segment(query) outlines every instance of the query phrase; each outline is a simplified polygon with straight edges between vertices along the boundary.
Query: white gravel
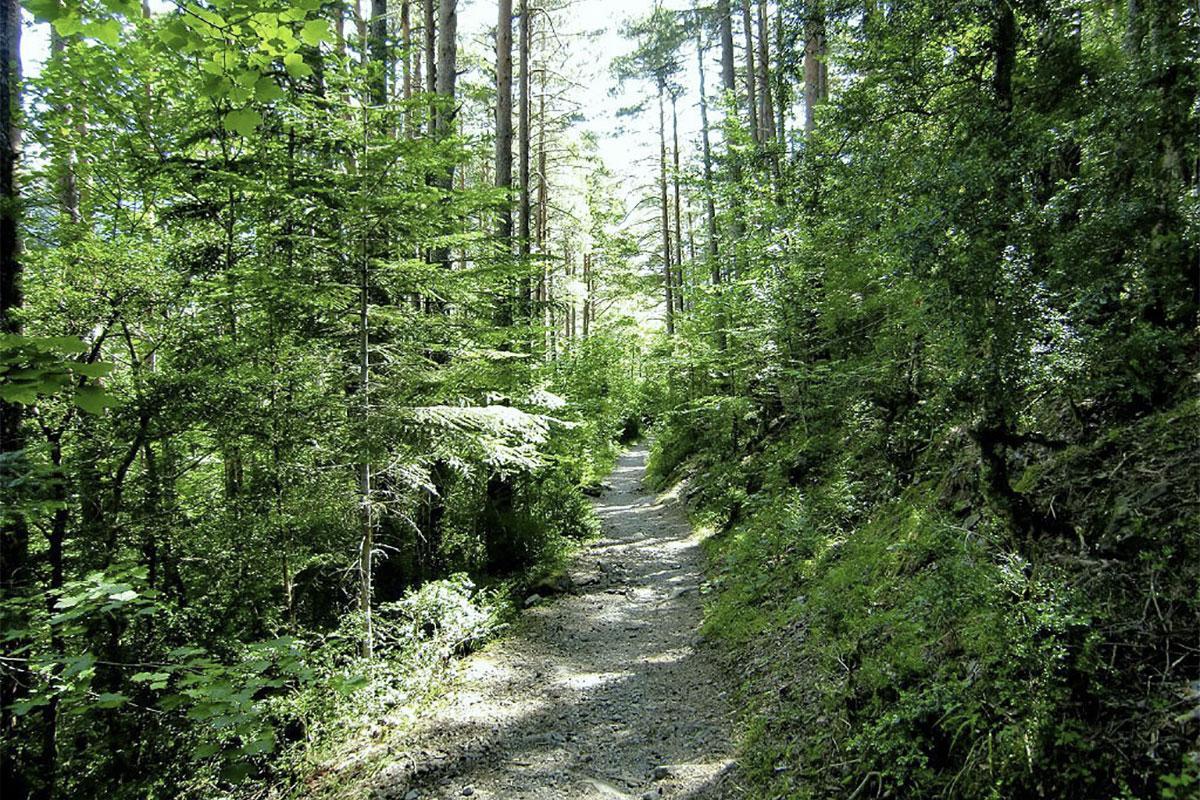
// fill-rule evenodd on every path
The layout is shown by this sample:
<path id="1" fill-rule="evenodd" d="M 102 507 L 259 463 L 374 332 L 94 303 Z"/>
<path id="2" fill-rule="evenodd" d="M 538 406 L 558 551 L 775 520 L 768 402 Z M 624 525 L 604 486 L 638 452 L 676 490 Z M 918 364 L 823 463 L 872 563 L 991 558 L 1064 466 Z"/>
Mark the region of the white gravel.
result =
<path id="1" fill-rule="evenodd" d="M 603 536 L 578 555 L 570 571 L 575 588 L 571 593 L 532 604 L 515 630 L 465 661 L 457 688 L 407 736 L 404 757 L 381 772 L 370 792 L 376 798 L 502 798 L 506 800 L 540 800 L 552 798 L 731 798 L 744 796 L 736 786 L 729 693 L 734 687 L 698 635 L 703 555 L 680 506 L 670 498 L 657 498 L 642 487 L 647 448 L 637 445 L 622 456 L 611 478 L 612 488 L 594 503 L 603 523 Z"/>

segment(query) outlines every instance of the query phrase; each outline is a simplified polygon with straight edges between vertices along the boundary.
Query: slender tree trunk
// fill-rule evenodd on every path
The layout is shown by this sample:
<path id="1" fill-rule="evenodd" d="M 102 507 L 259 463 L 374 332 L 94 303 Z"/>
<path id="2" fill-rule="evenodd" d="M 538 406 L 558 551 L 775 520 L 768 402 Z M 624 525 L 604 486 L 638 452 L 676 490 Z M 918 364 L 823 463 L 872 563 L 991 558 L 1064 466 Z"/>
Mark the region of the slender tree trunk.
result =
<path id="1" fill-rule="evenodd" d="M 372 611 L 373 597 L 373 575 L 374 529 L 372 510 L 371 464 L 365 455 L 358 465 L 360 541 L 359 565 L 359 609 L 363 616 L 364 629 L 361 651 L 364 658 L 373 658 L 374 644 Z M 370 411 L 370 352 L 369 311 L 370 262 L 368 237 L 364 231 L 360 244 L 358 327 L 358 375 L 357 392 L 359 421 L 361 426 L 360 437 L 368 436 Z M 369 129 L 367 112 L 363 108 L 362 133 L 362 162 L 365 168 L 367 156 Z"/>
<path id="2" fill-rule="evenodd" d="M 676 300 L 678 309 L 684 312 L 684 277 L 682 235 L 682 211 L 680 181 L 680 156 L 678 130 L 677 105 L 677 93 L 671 92 L 673 146 L 673 192 L 674 214 L 675 262 L 676 279 L 678 290 Z"/>
<path id="3" fill-rule="evenodd" d="M 496 64 L 496 87 L 497 91 L 496 126 L 495 185 L 506 192 L 512 192 L 512 150 L 513 130 L 512 107 L 513 102 L 512 71 L 512 0 L 498 0 L 498 24 L 496 40 L 497 59 Z M 504 247 L 508 248 L 513 232 L 512 204 L 506 202 L 501 210 L 497 233 Z"/>
<path id="4" fill-rule="evenodd" d="M 389 72 L 387 0 L 371 0 L 371 18 L 369 22 L 369 36 L 368 49 L 373 71 L 370 95 L 370 104 L 381 107 L 386 105 L 388 96 L 388 76 Z"/>
<path id="5" fill-rule="evenodd" d="M 64 147 L 56 147 L 52 155 L 55 162 L 58 202 L 61 212 L 67 221 L 73 226 L 80 222 L 79 197 L 75 160 L 76 156 L 73 146 L 68 145 Z M 50 25 L 50 47 L 52 60 L 64 61 L 66 57 L 64 38 Z M 73 105 L 69 102 L 54 102 L 55 110 L 66 118 L 62 127 L 67 130 L 73 129 Z"/>
<path id="6" fill-rule="evenodd" d="M 742 23 L 743 27 L 746 67 L 746 79 L 748 102 L 748 119 L 752 141 L 757 145 L 762 143 L 763 138 L 759 126 L 757 82 L 758 84 L 751 6 L 752 0 L 741 0 Z"/>
<path id="7" fill-rule="evenodd" d="M 520 315 L 525 324 L 532 324 L 532 279 L 529 274 L 530 248 L 531 187 L 530 178 L 530 158 L 531 84 L 530 67 L 532 22 L 529 0 L 520 0 L 520 46 L 519 59 L 520 63 L 519 152 L 519 170 L 520 192 L 518 208 L 518 236 L 522 269 Z"/>
<path id="8" fill-rule="evenodd" d="M 21 137 L 17 125 L 21 101 L 20 87 L 21 73 L 20 51 L 21 7 L 17 0 L 6 0 L 0 8 L 0 334 L 21 334 L 21 327 L 15 315 L 23 305 L 18 219 L 20 202 L 15 175 Z M 14 749 L 20 737 L 11 706 L 29 682 L 27 671 L 18 664 L 0 671 L 0 784 L 18 800 L 27 796 L 29 789 L 24 772 L 16 760 Z M 4 513 L 0 520 L 0 594 L 10 598 L 20 596 L 27 582 L 28 527 L 20 514 Z M 21 429 L 22 406 L 0 400 L 0 454 L 4 468 L 21 472 L 17 460 L 24 447 Z M 16 485 L 21 475 L 2 475 Z M 7 646 L 18 647 L 22 642 L 12 640 Z"/>
<path id="9" fill-rule="evenodd" d="M 456 112 L 457 46 L 457 0 L 439 0 L 436 28 L 437 36 L 437 59 L 434 84 L 438 99 L 435 115 L 434 135 L 439 138 L 449 136 L 453 130 Z M 449 161 L 433 183 L 448 194 L 454 188 L 455 165 Z M 449 270 L 453 264 L 450 247 L 439 247 L 432 254 L 431 261 Z M 445 303 L 438 303 L 438 309 L 444 312 L 446 308 Z"/>
<path id="10" fill-rule="evenodd" d="M 368 28 L 368 21 L 362 7 L 362 0 L 355 0 L 354 5 L 354 19 L 356 27 L 357 35 L 359 49 L 364 58 L 369 57 Z"/>
<path id="11" fill-rule="evenodd" d="M 457 46 L 457 0 L 439 0 L 437 27 L 437 49 L 436 90 L 443 104 L 438 113 L 437 122 L 437 133 L 442 136 L 449 135 L 456 114 Z M 454 166 L 450 165 L 447 183 L 452 186 Z"/>
<path id="12" fill-rule="evenodd" d="M 787 81 L 783 74 L 783 70 L 779 68 L 776 72 L 775 90 L 776 110 L 776 136 L 782 154 L 787 155 L 788 151 L 786 124 L 786 112 L 789 89 Z M 776 44 L 776 54 L 777 62 L 781 64 L 784 57 L 785 33 L 782 4 L 777 8 L 775 24 Z"/>
<path id="13" fill-rule="evenodd" d="M 583 307 L 582 330 L 582 336 L 585 340 L 589 337 L 591 330 L 591 321 L 593 301 L 593 293 L 591 269 L 592 256 L 589 252 L 584 254 L 583 259 L 583 281 L 585 294 Z"/>
<path id="14" fill-rule="evenodd" d="M 552 355 L 552 327 L 550 323 L 549 286 L 550 276 L 549 272 L 550 262 L 546 257 L 548 237 L 548 178 L 547 171 L 545 103 L 545 73 L 542 71 L 539 82 L 539 107 L 536 127 L 538 132 L 537 149 L 537 176 L 538 198 L 536 206 L 536 216 L 534 224 L 536 252 L 542 258 L 537 293 L 537 309 L 539 322 L 543 329 L 542 344 L 543 351 L 546 356 Z"/>
<path id="15" fill-rule="evenodd" d="M 402 100 L 410 101 L 413 93 L 413 77 L 411 9 L 411 0 L 401 0 L 400 24 L 402 69 Z M 408 132 L 411 119 L 410 111 L 406 108 L 405 117 L 406 133 Z"/>
<path id="16" fill-rule="evenodd" d="M 723 88 L 733 104 L 731 108 L 736 109 L 736 83 L 732 17 L 729 0 L 718 0 L 718 7 L 721 37 Z M 744 226 L 741 213 L 741 204 L 736 194 L 742 179 L 742 168 L 739 158 L 731 152 L 729 174 L 729 181 L 734 188 L 731 212 L 732 220 L 732 240 L 731 245 L 736 267 L 740 268 L 742 257 L 741 241 L 744 234 Z"/>
<path id="17" fill-rule="evenodd" d="M 437 92 L 437 36 L 435 0 L 423 0 L 425 79 L 425 92 L 432 93 Z M 427 129 L 431 134 L 435 132 L 436 124 L 436 114 L 432 105 L 428 111 L 429 115 Z"/>
<path id="18" fill-rule="evenodd" d="M 824 13 L 820 2 L 815 2 L 810 5 L 809 13 L 805 25 L 806 42 L 804 60 L 805 108 L 804 128 L 806 135 L 811 133 L 815 126 L 815 107 L 827 98 L 827 68 L 824 61 L 825 51 L 825 28 Z"/>
<path id="19" fill-rule="evenodd" d="M 667 336 L 674 336 L 674 309 L 670 231 L 667 179 L 667 152 L 665 128 L 664 87 L 660 81 L 658 88 L 659 127 L 660 141 L 660 194 L 664 291 L 666 315 L 665 319 Z"/>
<path id="20" fill-rule="evenodd" d="M 770 77 L 769 30 L 765 0 L 758 0 L 757 9 L 758 43 L 759 124 L 760 136 L 764 143 L 770 140 L 774 133 L 774 107 Z"/>
<path id="21" fill-rule="evenodd" d="M 736 92 L 736 86 L 734 50 L 732 27 L 732 18 L 729 0 L 717 0 L 717 12 L 719 20 L 722 61 L 722 78 L 724 90 L 728 92 Z"/>
<path id="22" fill-rule="evenodd" d="M 696 26 L 697 63 L 698 67 L 701 123 L 707 242 L 707 252 L 711 281 L 714 286 L 720 284 L 721 278 L 718 260 L 718 237 L 713 186 L 711 142 L 709 125 L 704 60 L 705 50 L 703 46 L 701 26 Z"/>
<path id="23" fill-rule="evenodd" d="M 495 186 L 505 192 L 505 201 L 501 208 L 496 233 L 503 262 L 507 269 L 512 253 L 513 219 L 511 194 L 512 188 L 512 153 L 513 127 L 512 110 L 513 98 L 512 73 L 512 0 L 499 0 L 496 42 L 496 90 L 497 94 L 496 117 Z M 513 325 L 513 300 L 510 287 L 506 278 L 504 294 L 499 300 L 497 311 L 497 323 L 502 326 Z"/>

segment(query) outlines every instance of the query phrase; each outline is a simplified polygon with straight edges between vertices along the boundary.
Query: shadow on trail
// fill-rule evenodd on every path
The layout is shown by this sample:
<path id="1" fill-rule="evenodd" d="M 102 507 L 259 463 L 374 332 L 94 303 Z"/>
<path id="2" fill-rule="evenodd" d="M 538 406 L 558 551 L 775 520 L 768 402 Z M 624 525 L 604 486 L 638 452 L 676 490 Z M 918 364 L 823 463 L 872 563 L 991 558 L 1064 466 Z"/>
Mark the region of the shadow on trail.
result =
<path id="1" fill-rule="evenodd" d="M 595 503 L 606 535 L 578 558 L 575 567 L 598 577 L 574 594 L 530 610 L 516 631 L 467 661 L 461 688 L 452 695 L 449 705 L 414 732 L 414 757 L 384 770 L 372 788 L 376 797 L 446 797 L 539 798 L 720 798 L 741 796 L 733 787 L 729 713 L 723 690 L 727 684 L 697 636 L 702 613 L 696 589 L 701 577 L 701 555 L 680 509 L 660 503 L 640 488 L 646 449 L 638 446 L 623 456 L 613 476 L 613 490 Z"/>

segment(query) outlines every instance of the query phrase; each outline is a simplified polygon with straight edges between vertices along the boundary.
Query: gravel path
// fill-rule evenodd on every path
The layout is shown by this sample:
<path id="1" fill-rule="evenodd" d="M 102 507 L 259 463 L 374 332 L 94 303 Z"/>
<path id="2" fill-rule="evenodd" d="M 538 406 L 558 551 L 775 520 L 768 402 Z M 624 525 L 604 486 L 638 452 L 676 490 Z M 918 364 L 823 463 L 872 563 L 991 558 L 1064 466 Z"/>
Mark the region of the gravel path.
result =
<path id="1" fill-rule="evenodd" d="M 464 797 L 540 800 L 544 798 L 741 798 L 734 783 L 728 681 L 698 634 L 703 556 L 680 506 L 642 489 L 647 448 L 639 445 L 623 454 L 611 478 L 612 489 L 594 503 L 603 523 L 603 536 L 578 556 L 570 569 L 571 591 L 528 609 L 516 630 L 465 661 L 463 679 L 440 709 L 418 725 L 409 740 L 414 757 L 384 770 L 375 787 L 375 795 L 403 800 Z"/>

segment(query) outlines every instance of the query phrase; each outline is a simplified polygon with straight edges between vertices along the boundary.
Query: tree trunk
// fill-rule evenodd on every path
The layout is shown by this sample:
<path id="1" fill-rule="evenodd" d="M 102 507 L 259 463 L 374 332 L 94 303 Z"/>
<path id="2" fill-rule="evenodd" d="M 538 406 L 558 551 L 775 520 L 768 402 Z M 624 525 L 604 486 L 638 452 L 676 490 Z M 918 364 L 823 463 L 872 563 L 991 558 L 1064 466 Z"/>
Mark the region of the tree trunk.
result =
<path id="1" fill-rule="evenodd" d="M 369 461 L 364 457 L 357 467 L 359 488 L 360 547 L 359 558 L 359 608 L 363 616 L 364 630 L 361 651 L 365 658 L 373 658 L 373 629 L 372 610 L 373 588 L 373 535 L 371 469 Z M 365 234 L 361 243 L 358 321 L 359 344 L 358 363 L 359 371 L 357 388 L 362 436 L 366 435 L 369 428 L 370 360 L 369 315 L 369 257 L 367 240 Z M 363 160 L 365 165 L 366 154 L 364 146 Z"/>
<path id="2" fill-rule="evenodd" d="M 513 132 L 512 105 L 513 101 L 512 80 L 512 0 L 499 0 L 496 42 L 496 83 L 497 101 L 496 105 L 495 186 L 505 192 L 505 201 L 501 208 L 496 231 L 500 253 L 505 267 L 509 264 L 512 253 L 513 219 L 511 194 L 512 188 L 512 148 Z M 505 327 L 513 324 L 513 298 L 511 294 L 511 286 L 506 277 L 505 287 L 499 300 L 497 310 L 497 324 Z"/>
<path id="3" fill-rule="evenodd" d="M 774 131 L 774 107 L 770 80 L 769 33 L 765 0 L 758 0 L 757 9 L 758 43 L 759 120 L 760 135 L 763 142 L 771 141 Z"/>
<path id="4" fill-rule="evenodd" d="M 387 33 L 388 29 L 387 0 L 371 0 L 371 18 L 369 22 L 369 35 L 368 48 L 373 71 L 369 98 L 372 105 L 383 107 L 387 103 L 389 63 Z"/>
<path id="5" fill-rule="evenodd" d="M 496 39 L 496 87 L 497 91 L 496 124 L 495 185 L 507 193 L 512 190 L 512 144 L 513 134 L 512 105 L 513 101 L 512 80 L 512 0 L 498 0 L 498 25 Z M 497 233 L 506 252 L 513 233 L 513 219 L 511 203 L 506 202 L 501 210 Z"/>
<path id="6" fill-rule="evenodd" d="M 819 2 L 814 2 L 810 7 L 805 26 L 806 41 L 804 59 L 805 109 L 804 125 L 805 135 L 810 134 L 815 126 L 815 107 L 827 98 L 827 68 L 824 60 L 825 52 L 825 24 L 823 10 Z"/>
<path id="7" fill-rule="evenodd" d="M 406 101 L 411 99 L 413 92 L 412 47 L 411 6 L 410 0 L 402 0 L 401 4 L 400 21 L 401 50 L 402 62 L 402 99 Z M 406 121 L 408 113 L 406 109 Z"/>
<path id="8" fill-rule="evenodd" d="M 449 134 L 456 115 L 455 101 L 456 95 L 457 63 L 457 0 L 439 0 L 437 27 L 437 42 L 436 91 L 442 103 L 437 114 L 437 132 L 441 137 Z M 452 185 L 454 168 L 451 164 L 447 180 L 447 187 Z"/>
<path id="9" fill-rule="evenodd" d="M 424 33 L 425 91 L 429 93 L 437 92 L 437 38 L 436 15 L 434 0 L 423 0 Z M 435 112 L 432 106 L 428 110 L 429 115 L 427 130 L 432 134 L 435 130 Z"/>
<path id="10" fill-rule="evenodd" d="M 583 281 L 585 294 L 583 308 L 582 331 L 582 336 L 585 340 L 589 337 L 591 330 L 591 320 L 593 308 L 593 293 L 591 269 L 592 256 L 590 252 L 584 254 L 583 261 Z"/>
<path id="11" fill-rule="evenodd" d="M 699 81 L 699 101 L 701 118 L 702 138 L 703 172 L 705 192 L 705 201 L 707 244 L 707 255 L 712 286 L 720 284 L 721 278 L 718 260 L 718 238 L 712 180 L 712 159 L 706 90 L 706 78 L 704 64 L 705 49 L 703 45 L 701 28 L 697 25 L 696 30 L 697 60 Z"/>
<path id="12" fill-rule="evenodd" d="M 681 312 L 685 310 L 683 284 L 684 284 L 683 263 L 682 226 L 682 212 L 680 182 L 680 158 L 677 111 L 677 96 L 676 92 L 671 93 L 673 144 L 673 192 L 674 212 L 675 268 L 677 285 L 676 300 L 678 308 Z"/>
<path id="13" fill-rule="evenodd" d="M 742 0 L 741 4 L 742 22 L 743 26 L 746 67 L 746 80 L 748 101 L 747 106 L 749 127 L 752 140 L 756 145 L 761 144 L 763 138 L 759 129 L 758 118 L 758 98 L 757 85 L 758 81 L 755 54 L 755 49 L 751 11 L 751 0 Z"/>
<path id="14" fill-rule="evenodd" d="M 433 130 L 435 137 L 446 137 L 452 133 L 456 114 L 457 44 L 457 0 L 439 0 L 436 28 L 437 38 L 437 59 L 435 71 L 435 91 L 438 96 Z M 450 160 L 433 182 L 448 195 L 454 187 L 455 164 Z M 451 248 L 443 246 L 436 249 L 431 255 L 431 262 L 438 264 L 448 271 L 452 265 Z M 437 308 L 444 313 L 447 308 L 445 302 L 437 302 Z"/>
<path id="15" fill-rule="evenodd" d="M 520 46 L 519 59 L 520 63 L 519 152 L 519 170 L 520 192 L 518 208 L 518 236 L 522 269 L 521 288 L 520 316 L 525 324 L 532 324 L 532 280 L 529 274 L 530 246 L 531 189 L 530 180 L 530 159 L 531 139 L 530 135 L 531 97 L 530 63 L 532 24 L 529 0 L 520 0 Z"/>
<path id="16" fill-rule="evenodd" d="M 58 204 L 63 217 L 73 226 L 80 222 L 79 197 L 75 160 L 76 154 L 73 146 L 56 147 L 52 155 L 55 165 Z M 50 40 L 51 58 L 60 61 L 66 58 L 64 38 L 51 25 L 50 30 Z M 69 102 L 55 102 L 55 110 L 66 118 L 63 128 L 69 130 L 73 127 L 73 107 Z"/>
<path id="17" fill-rule="evenodd" d="M 777 70 L 775 86 L 776 114 L 776 136 L 782 155 L 788 155 L 788 145 L 786 131 L 786 118 L 787 98 L 791 93 L 782 69 Z M 777 8 L 775 29 L 776 35 L 776 55 L 777 63 L 781 63 L 785 56 L 784 46 L 785 40 L 785 33 L 782 7 Z"/>
<path id="18" fill-rule="evenodd" d="M 732 19 L 729 0 L 718 0 L 717 6 L 720 19 L 723 88 L 733 104 L 731 108 L 736 109 L 736 89 L 735 60 L 732 26 Z M 740 266 L 742 251 L 740 245 L 744 232 L 744 225 L 741 214 L 741 205 L 737 197 L 737 186 L 741 183 L 742 175 L 741 163 L 736 155 L 730 153 L 729 181 L 734 187 L 733 199 L 731 203 L 732 229 L 732 252 L 735 256 L 735 263 Z"/>
<path id="19" fill-rule="evenodd" d="M 539 322 L 543 329 L 542 346 L 544 353 L 548 356 L 552 354 L 552 342 L 553 338 L 550 312 L 550 280 L 549 267 L 551 262 L 546 258 L 548 237 L 548 188 L 545 112 L 545 74 L 543 70 L 539 83 L 539 108 L 537 124 L 538 135 L 537 152 L 537 174 L 538 196 L 534 228 L 536 249 L 537 254 L 542 257 L 537 296 L 537 309 Z"/>
<path id="20" fill-rule="evenodd" d="M 660 81 L 658 88 L 659 127 L 660 141 L 660 194 L 664 291 L 666 314 L 665 319 L 667 336 L 674 336 L 674 309 L 670 231 L 667 180 L 667 152 L 665 130 L 664 86 Z"/>
<path id="21" fill-rule="evenodd" d="M 717 12 L 719 20 L 722 61 L 722 70 L 723 88 L 728 92 L 736 92 L 733 36 L 732 31 L 732 20 L 729 0 L 717 0 Z"/>
<path id="22" fill-rule="evenodd" d="M 7 0 L 0 9 L 0 151 L 0 333 L 20 335 L 22 329 L 14 315 L 23 305 L 18 227 L 19 201 L 15 176 L 16 161 L 20 146 L 20 134 L 16 124 L 21 103 L 20 92 L 21 67 L 20 59 L 21 8 L 18 0 Z M 0 784 L 15 798 L 23 798 L 29 792 L 24 772 L 18 765 L 13 750 L 19 738 L 11 708 L 29 680 L 26 670 L 18 665 L 0 672 Z M 5 597 L 14 598 L 21 593 L 27 579 L 28 531 L 24 518 L 6 513 L 0 523 L 0 591 Z M 7 468 L 19 470 L 15 455 L 24 449 L 21 427 L 22 406 L 0 400 L 0 453 Z M 19 475 L 3 475 L 16 484 Z M 21 642 L 8 642 L 9 647 L 18 647 Z"/>

